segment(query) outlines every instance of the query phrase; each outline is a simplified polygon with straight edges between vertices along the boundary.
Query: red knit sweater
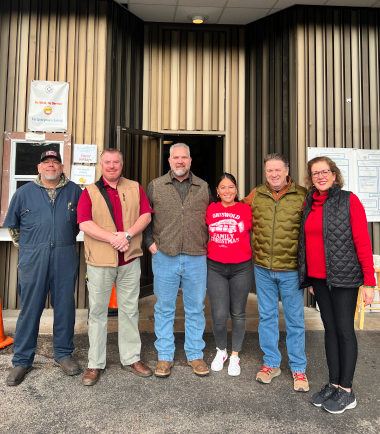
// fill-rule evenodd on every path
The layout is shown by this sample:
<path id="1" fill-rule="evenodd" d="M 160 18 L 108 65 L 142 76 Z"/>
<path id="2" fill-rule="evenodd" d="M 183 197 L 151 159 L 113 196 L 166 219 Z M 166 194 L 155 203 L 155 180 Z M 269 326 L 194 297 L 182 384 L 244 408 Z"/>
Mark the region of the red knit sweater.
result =
<path id="1" fill-rule="evenodd" d="M 314 200 L 311 211 L 307 219 L 305 227 L 306 243 L 306 256 L 308 271 L 308 276 L 321 279 L 326 279 L 326 267 L 324 247 L 322 222 L 323 212 L 323 204 L 327 197 L 327 193 L 320 196 L 317 190 L 313 196 Z M 357 253 L 364 275 L 364 285 L 371 286 L 375 286 L 376 284 L 374 273 L 372 249 L 368 232 L 367 221 L 364 209 L 359 199 L 355 194 L 351 194 L 350 199 L 350 210 L 351 216 L 350 221 L 352 229 L 353 238 Z"/>

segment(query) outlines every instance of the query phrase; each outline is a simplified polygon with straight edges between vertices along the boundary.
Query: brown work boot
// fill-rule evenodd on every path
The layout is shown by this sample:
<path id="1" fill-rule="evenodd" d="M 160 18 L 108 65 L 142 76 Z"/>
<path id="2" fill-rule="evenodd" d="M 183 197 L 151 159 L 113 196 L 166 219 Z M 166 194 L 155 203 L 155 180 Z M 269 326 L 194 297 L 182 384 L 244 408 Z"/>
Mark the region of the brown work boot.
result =
<path id="1" fill-rule="evenodd" d="M 206 364 L 203 359 L 194 359 L 196 360 L 189 361 L 187 362 L 189 366 L 191 366 L 193 369 L 194 373 L 198 376 L 202 377 L 210 375 L 209 374 L 209 370 Z"/>
<path id="2" fill-rule="evenodd" d="M 165 378 L 169 376 L 171 372 L 171 369 L 174 365 L 174 361 L 158 361 L 154 374 L 157 377 L 161 378 Z"/>
<path id="3" fill-rule="evenodd" d="M 82 378 L 82 381 L 83 385 L 87 386 L 91 386 L 96 384 L 99 378 L 101 373 L 105 370 L 103 369 L 98 369 L 88 368 L 85 372 Z"/>
<path id="4" fill-rule="evenodd" d="M 302 392 L 306 392 L 309 391 L 309 383 L 308 381 L 305 373 L 293 373 L 294 385 L 294 390 Z"/>
<path id="5" fill-rule="evenodd" d="M 143 377 L 148 377 L 152 375 L 152 370 L 145 364 L 141 361 L 139 361 L 129 365 L 122 365 L 121 363 L 121 368 L 124 370 L 129 371 L 135 374 L 136 375 Z"/>
<path id="6" fill-rule="evenodd" d="M 267 367 L 264 365 L 261 370 L 257 375 L 256 377 L 256 381 L 267 384 L 271 382 L 274 377 L 278 376 L 282 373 L 281 372 L 280 368 L 271 368 Z"/>

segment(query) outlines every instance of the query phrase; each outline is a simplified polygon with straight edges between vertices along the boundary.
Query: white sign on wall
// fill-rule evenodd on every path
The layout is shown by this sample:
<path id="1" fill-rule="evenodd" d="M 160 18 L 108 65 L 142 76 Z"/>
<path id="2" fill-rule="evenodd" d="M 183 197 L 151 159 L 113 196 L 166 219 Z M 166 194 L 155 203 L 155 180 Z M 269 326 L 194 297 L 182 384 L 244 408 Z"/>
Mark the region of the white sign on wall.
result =
<path id="1" fill-rule="evenodd" d="M 77 184 L 87 185 L 91 184 L 95 182 L 95 167 L 93 166 L 78 166 L 72 165 L 71 168 L 71 181 L 72 181 Z"/>
<path id="2" fill-rule="evenodd" d="M 97 145 L 89 144 L 74 144 L 74 158 L 73 162 L 76 163 L 96 163 L 97 161 Z"/>
<path id="3" fill-rule="evenodd" d="M 345 182 L 344 189 L 348 190 L 356 194 L 359 198 L 365 209 L 368 222 L 380 222 L 380 150 L 375 150 L 348 148 L 314 148 L 308 147 L 308 160 L 320 156 L 327 156 L 335 162 L 341 171 Z"/>
<path id="4" fill-rule="evenodd" d="M 49 132 L 63 132 L 67 131 L 68 127 L 67 115 L 68 111 L 68 103 L 69 83 L 65 82 L 49 81 L 42 81 L 32 80 L 31 84 L 29 110 L 28 115 L 28 128 L 30 131 Z"/>

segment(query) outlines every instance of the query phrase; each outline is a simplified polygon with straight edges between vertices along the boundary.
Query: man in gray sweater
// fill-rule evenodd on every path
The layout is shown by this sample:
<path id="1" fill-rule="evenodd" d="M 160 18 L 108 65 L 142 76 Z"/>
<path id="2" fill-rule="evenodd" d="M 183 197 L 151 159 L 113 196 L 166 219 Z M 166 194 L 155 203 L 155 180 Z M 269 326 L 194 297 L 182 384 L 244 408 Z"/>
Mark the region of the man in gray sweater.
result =
<path id="1" fill-rule="evenodd" d="M 207 272 L 206 260 L 208 232 L 205 220 L 207 207 L 213 199 L 207 183 L 190 172 L 191 160 L 189 147 L 181 142 L 171 146 L 169 162 L 171 169 L 167 174 L 152 181 L 147 188 L 147 196 L 154 211 L 151 224 L 144 230 L 144 241 L 152 256 L 152 265 L 154 276 L 154 292 L 157 297 L 155 308 L 155 331 L 157 339 L 155 345 L 158 352 L 158 362 L 154 375 L 165 378 L 169 376 L 173 365 L 175 347 L 173 330 L 178 290 L 181 286 L 185 313 L 185 350 L 189 364 L 197 376 L 205 376 L 210 373 L 203 359 L 204 340 L 203 335 L 205 325 L 204 306 Z"/>

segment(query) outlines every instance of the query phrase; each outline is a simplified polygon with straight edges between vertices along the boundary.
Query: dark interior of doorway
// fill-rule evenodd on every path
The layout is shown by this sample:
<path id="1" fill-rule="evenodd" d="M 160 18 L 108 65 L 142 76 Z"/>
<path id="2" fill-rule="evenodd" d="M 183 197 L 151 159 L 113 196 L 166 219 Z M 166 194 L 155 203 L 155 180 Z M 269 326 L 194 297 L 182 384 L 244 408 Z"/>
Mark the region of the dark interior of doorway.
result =
<path id="1" fill-rule="evenodd" d="M 170 145 L 177 143 L 184 143 L 189 146 L 192 160 L 191 167 L 191 171 L 197 176 L 206 181 L 209 185 L 214 196 L 215 196 L 216 186 L 216 182 L 223 172 L 223 136 L 211 135 L 188 135 L 184 134 L 170 135 L 164 135 L 163 166 L 163 173 L 167 173 L 170 167 L 168 162 Z"/>

